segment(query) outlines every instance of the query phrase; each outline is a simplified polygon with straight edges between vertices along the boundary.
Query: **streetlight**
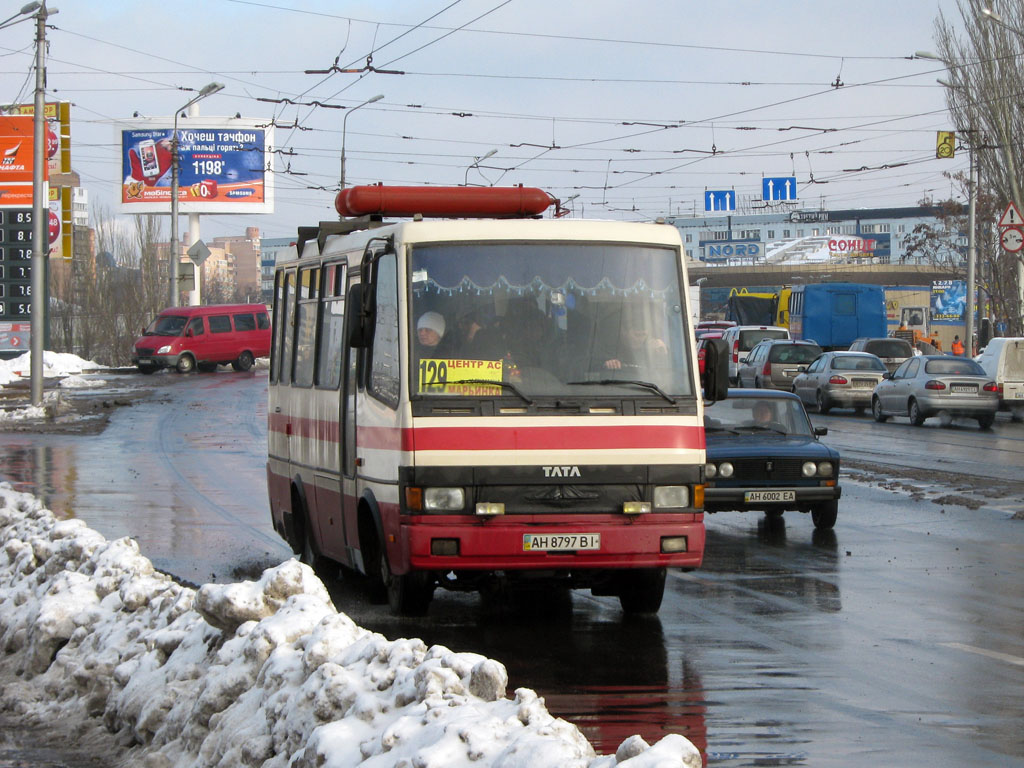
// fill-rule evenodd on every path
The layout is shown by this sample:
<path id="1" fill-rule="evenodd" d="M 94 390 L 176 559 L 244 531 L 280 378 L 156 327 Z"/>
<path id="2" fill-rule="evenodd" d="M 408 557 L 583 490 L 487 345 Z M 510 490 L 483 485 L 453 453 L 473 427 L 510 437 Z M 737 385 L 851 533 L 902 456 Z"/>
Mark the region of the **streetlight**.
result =
<path id="1" fill-rule="evenodd" d="M 339 187 L 341 191 L 345 188 L 345 140 L 347 119 L 351 113 L 368 104 L 374 103 L 384 98 L 384 94 L 379 94 L 346 111 L 343 120 L 341 154 L 340 177 Z"/>
<path id="2" fill-rule="evenodd" d="M 174 122 L 171 146 L 172 163 L 171 200 L 170 269 L 170 283 L 169 287 L 170 297 L 169 306 L 178 306 L 179 301 L 178 280 L 179 270 L 178 235 L 178 188 L 179 184 L 178 121 L 179 114 L 202 99 L 219 91 L 225 87 L 223 83 L 211 82 L 200 90 L 197 95 L 174 113 Z"/>
<path id="3" fill-rule="evenodd" d="M 479 169 L 479 165 L 482 161 L 487 159 L 496 154 L 498 150 L 496 149 L 492 149 L 480 157 L 474 157 L 474 161 L 466 169 L 464 180 L 464 186 L 468 186 L 468 171 L 474 168 Z"/>

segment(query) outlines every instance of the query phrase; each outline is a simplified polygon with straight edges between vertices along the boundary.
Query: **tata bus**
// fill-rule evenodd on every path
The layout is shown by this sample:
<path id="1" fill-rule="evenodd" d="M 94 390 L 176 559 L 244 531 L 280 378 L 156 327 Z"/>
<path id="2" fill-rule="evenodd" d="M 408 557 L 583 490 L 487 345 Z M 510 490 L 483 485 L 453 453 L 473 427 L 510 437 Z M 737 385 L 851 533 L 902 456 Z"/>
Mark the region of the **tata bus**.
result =
<path id="1" fill-rule="evenodd" d="M 335 203 L 343 219 L 299 230 L 298 259 L 276 265 L 268 412 L 268 484 L 273 526 L 303 560 L 320 569 L 338 566 L 364 574 L 371 594 L 399 614 L 425 613 L 436 589 L 483 590 L 521 582 L 590 589 L 594 595 L 617 596 L 625 613 L 655 612 L 661 604 L 668 569 L 696 569 L 704 553 L 703 492 L 705 456 L 701 383 L 698 379 L 682 243 L 673 225 L 543 218 L 553 199 L 542 190 L 523 188 L 409 188 L 377 186 L 345 188 Z M 709 396 L 725 393 L 724 373 L 712 373 L 704 384 Z"/>

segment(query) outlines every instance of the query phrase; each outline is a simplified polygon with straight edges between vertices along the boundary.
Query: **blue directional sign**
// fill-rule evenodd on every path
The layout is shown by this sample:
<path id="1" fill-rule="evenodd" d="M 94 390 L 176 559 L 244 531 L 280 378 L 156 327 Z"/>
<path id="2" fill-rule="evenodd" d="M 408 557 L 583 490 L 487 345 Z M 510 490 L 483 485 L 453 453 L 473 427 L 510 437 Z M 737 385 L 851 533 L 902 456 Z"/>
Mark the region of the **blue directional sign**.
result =
<path id="1" fill-rule="evenodd" d="M 769 177 L 762 179 L 762 198 L 765 201 L 778 200 L 797 200 L 797 194 L 796 177 Z"/>
<path id="2" fill-rule="evenodd" d="M 705 193 L 705 211 L 732 211 L 736 210 L 736 195 L 734 191 L 730 190 L 725 190 L 717 191 L 707 190 Z"/>

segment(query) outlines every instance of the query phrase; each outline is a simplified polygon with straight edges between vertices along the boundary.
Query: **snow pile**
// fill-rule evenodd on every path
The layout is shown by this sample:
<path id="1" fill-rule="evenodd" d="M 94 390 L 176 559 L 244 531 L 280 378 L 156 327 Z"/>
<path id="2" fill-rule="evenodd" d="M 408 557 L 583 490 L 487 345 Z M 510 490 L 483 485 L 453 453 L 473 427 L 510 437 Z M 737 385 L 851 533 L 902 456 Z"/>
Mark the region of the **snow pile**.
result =
<path id="1" fill-rule="evenodd" d="M 101 366 L 94 362 L 85 360 L 73 354 L 44 351 L 43 364 L 43 373 L 44 377 L 62 376 L 100 370 Z M 27 352 L 19 356 L 8 360 L 0 360 L 0 388 L 23 378 L 28 379 L 31 374 L 31 353 Z"/>
<path id="2" fill-rule="evenodd" d="M 522 687 L 506 698 L 507 672 L 501 663 L 473 653 L 458 653 L 414 639 L 390 640 L 360 627 L 334 609 L 326 589 L 309 568 L 293 559 L 265 572 L 259 581 L 186 589 L 156 571 L 130 538 L 109 541 L 77 520 L 59 521 L 34 498 L 0 483 L 0 648 L 5 666 L 19 677 L 2 688 L 0 709 L 32 722 L 62 723 L 98 720 L 128 748 L 123 763 L 158 768 L 213 766 L 414 768 L 488 766 L 504 768 L 700 768 L 700 753 L 682 736 L 670 735 L 650 747 L 638 735 L 624 741 L 616 755 L 598 756 L 576 727 L 551 715 L 534 692 Z"/>

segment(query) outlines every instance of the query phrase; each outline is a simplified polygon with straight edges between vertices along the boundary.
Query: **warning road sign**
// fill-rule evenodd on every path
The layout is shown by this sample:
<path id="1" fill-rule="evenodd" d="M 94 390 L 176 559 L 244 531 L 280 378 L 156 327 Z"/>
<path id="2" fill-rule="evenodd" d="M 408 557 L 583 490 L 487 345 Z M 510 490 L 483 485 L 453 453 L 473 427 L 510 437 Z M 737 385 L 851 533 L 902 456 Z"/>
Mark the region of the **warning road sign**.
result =
<path id="1" fill-rule="evenodd" d="M 1004 227 L 1018 227 L 1024 225 L 1024 218 L 1012 200 L 1008 205 L 1005 211 L 999 221 L 997 226 Z"/>

